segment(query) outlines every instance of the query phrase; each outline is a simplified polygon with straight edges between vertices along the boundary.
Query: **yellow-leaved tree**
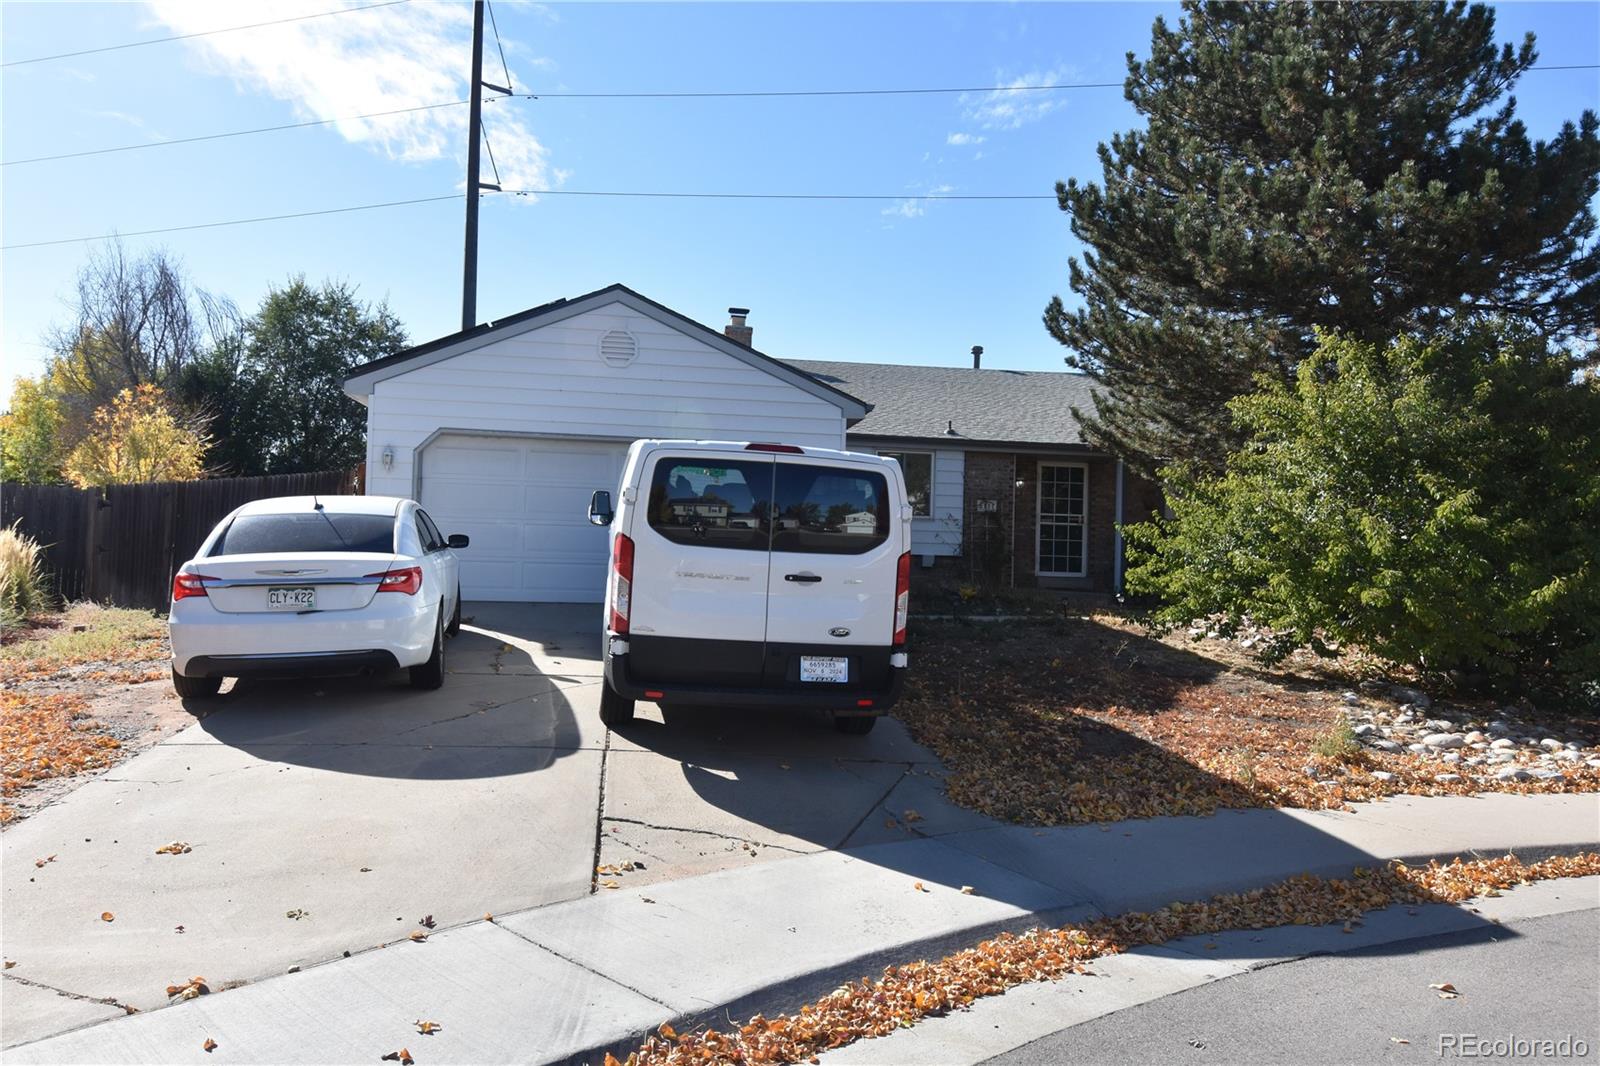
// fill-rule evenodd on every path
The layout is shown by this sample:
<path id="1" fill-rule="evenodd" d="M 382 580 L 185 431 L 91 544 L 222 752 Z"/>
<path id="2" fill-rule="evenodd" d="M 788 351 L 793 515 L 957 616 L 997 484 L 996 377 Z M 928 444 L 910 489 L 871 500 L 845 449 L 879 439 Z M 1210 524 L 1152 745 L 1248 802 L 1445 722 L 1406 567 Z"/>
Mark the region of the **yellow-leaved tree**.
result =
<path id="1" fill-rule="evenodd" d="M 145 383 L 134 389 L 123 389 L 111 403 L 95 410 L 88 434 L 67 458 L 65 473 L 72 482 L 81 487 L 163 481 L 193 480 L 202 475 L 202 458 L 210 442 L 202 429 L 179 420 L 167 405 L 161 389 Z"/>

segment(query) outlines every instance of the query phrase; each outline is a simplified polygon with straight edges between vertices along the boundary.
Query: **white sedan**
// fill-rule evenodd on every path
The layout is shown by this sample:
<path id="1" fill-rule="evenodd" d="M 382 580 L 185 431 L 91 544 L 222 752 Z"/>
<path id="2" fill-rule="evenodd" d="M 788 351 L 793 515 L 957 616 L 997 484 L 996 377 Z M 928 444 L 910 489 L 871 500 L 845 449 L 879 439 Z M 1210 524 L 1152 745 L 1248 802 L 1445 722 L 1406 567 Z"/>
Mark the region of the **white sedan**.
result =
<path id="1" fill-rule="evenodd" d="M 426 513 L 412 500 L 375 495 L 268 498 L 246 504 L 225 517 L 174 577 L 169 621 L 173 685 L 180 698 L 215 695 L 225 677 L 371 672 L 408 668 L 412 687 L 431 689 L 443 684 L 446 636 L 458 632 L 461 612 L 458 550 L 468 546 L 466 535 L 443 536 Z"/>

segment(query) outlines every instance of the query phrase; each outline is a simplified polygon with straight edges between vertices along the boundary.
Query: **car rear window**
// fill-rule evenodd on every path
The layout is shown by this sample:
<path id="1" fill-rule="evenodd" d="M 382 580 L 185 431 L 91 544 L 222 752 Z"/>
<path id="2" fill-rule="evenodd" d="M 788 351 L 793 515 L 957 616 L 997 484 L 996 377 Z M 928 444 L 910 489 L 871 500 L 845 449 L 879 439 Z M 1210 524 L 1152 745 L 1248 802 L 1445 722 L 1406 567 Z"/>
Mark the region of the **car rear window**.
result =
<path id="1" fill-rule="evenodd" d="M 776 552 L 859 554 L 875 548 L 888 538 L 890 523 L 889 497 L 886 478 L 881 473 L 853 468 L 781 462 L 777 464 L 772 550 Z"/>
<path id="2" fill-rule="evenodd" d="M 769 519 L 772 495 L 773 466 L 772 462 L 722 461 L 713 459 L 663 457 L 657 460 L 651 485 L 648 506 L 648 525 L 673 543 L 740 550 L 767 550 L 770 533 Z"/>
<path id="3" fill-rule="evenodd" d="M 394 552 L 394 517 L 385 515 L 313 512 L 309 513 L 243 515 L 233 519 L 210 551 L 211 556 L 260 553 L 336 552 L 389 553 Z"/>

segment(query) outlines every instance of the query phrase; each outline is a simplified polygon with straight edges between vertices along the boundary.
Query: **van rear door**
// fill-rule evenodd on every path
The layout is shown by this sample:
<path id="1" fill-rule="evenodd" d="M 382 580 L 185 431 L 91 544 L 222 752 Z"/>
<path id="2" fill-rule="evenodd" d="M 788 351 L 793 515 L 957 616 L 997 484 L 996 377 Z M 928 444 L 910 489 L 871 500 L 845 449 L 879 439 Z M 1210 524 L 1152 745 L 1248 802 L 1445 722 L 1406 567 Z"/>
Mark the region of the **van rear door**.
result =
<path id="1" fill-rule="evenodd" d="M 754 687 L 761 680 L 766 629 L 770 526 L 774 465 L 770 456 L 726 452 L 696 453 L 692 447 L 664 448 L 647 456 L 639 481 L 639 496 L 628 531 L 635 545 L 630 620 L 630 656 L 636 675 L 661 683 L 679 682 Z"/>
<path id="2" fill-rule="evenodd" d="M 829 684 L 859 688 L 886 685 L 889 650 L 893 636 L 897 563 L 904 548 L 898 491 L 887 466 L 866 463 L 852 464 L 779 454 L 776 461 L 771 563 L 768 581 L 766 686 L 814 688 Z"/>

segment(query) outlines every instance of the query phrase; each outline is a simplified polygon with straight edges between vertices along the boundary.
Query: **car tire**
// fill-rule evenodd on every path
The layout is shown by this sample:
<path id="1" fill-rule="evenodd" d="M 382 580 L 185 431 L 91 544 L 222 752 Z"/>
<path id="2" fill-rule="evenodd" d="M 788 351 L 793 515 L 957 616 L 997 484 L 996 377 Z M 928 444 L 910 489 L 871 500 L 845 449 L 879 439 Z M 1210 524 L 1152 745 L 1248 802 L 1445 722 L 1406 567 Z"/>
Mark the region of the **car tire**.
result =
<path id="1" fill-rule="evenodd" d="M 219 677 L 193 677 L 180 674 L 173 667 L 171 676 L 174 690 L 180 699 L 213 697 L 218 694 L 223 679 Z"/>
<path id="2" fill-rule="evenodd" d="M 434 690 L 441 687 L 444 679 L 445 665 L 443 605 L 441 600 L 431 654 L 428 660 L 421 664 L 409 668 L 409 680 L 412 688 L 422 690 Z"/>
<path id="3" fill-rule="evenodd" d="M 865 735 L 871 732 L 875 726 L 878 719 L 877 715 L 840 715 L 833 718 L 835 729 L 845 735 Z"/>
<path id="4" fill-rule="evenodd" d="M 611 728 L 615 728 L 632 722 L 635 715 L 635 701 L 627 698 L 615 692 L 608 683 L 603 681 L 600 702 L 600 716 L 602 723 Z"/>
<path id="5" fill-rule="evenodd" d="M 458 584 L 457 597 L 453 614 L 449 624 L 445 631 L 447 635 L 453 637 L 459 633 L 461 626 L 461 598 L 459 585 Z"/>

